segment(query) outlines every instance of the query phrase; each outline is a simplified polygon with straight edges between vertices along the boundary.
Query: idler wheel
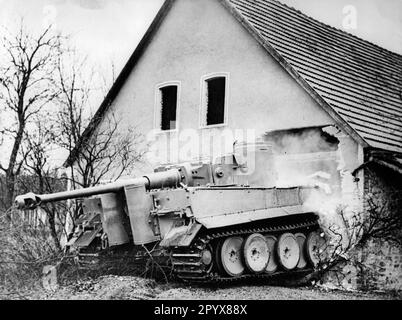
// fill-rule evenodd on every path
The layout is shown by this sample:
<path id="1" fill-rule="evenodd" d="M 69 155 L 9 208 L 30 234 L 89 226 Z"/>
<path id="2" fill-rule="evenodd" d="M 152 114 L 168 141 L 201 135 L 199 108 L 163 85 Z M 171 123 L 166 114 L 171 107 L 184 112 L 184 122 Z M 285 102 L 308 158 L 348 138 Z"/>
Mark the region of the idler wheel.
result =
<path id="1" fill-rule="evenodd" d="M 320 261 L 322 261 L 325 257 L 326 242 L 320 231 L 315 231 L 308 234 L 305 247 L 306 247 L 306 252 L 307 260 L 312 266 L 316 267 Z"/>
<path id="2" fill-rule="evenodd" d="M 290 233 L 284 233 L 279 237 L 278 242 L 277 248 L 278 262 L 285 270 L 289 271 L 295 269 L 299 261 L 300 257 L 300 252 L 299 245 L 294 235 Z"/>
<path id="3" fill-rule="evenodd" d="M 201 260 L 204 265 L 209 266 L 212 262 L 212 256 L 211 249 L 210 251 L 208 247 L 208 249 L 204 249 L 201 254 Z"/>
<path id="4" fill-rule="evenodd" d="M 265 271 L 269 261 L 270 255 L 269 247 L 267 242 L 264 236 L 255 232 L 254 234 L 249 235 L 246 239 L 243 244 L 243 255 L 245 263 L 247 267 L 251 272 L 256 273 L 261 273 Z"/>
<path id="5" fill-rule="evenodd" d="M 268 236 L 265 236 L 268 246 L 270 252 L 270 256 L 269 261 L 266 268 L 265 272 L 269 274 L 272 274 L 276 272 L 278 268 L 278 264 L 276 254 L 275 247 L 276 249 L 277 238 L 271 235 L 266 235 Z"/>
<path id="6" fill-rule="evenodd" d="M 217 251 L 217 257 L 218 266 L 228 275 L 232 277 L 237 277 L 243 274 L 245 268 L 242 259 L 242 252 L 243 238 L 238 236 L 234 237 L 230 237 L 222 241 L 218 244 Z"/>
<path id="7" fill-rule="evenodd" d="M 299 269 L 304 269 L 307 265 L 307 260 L 304 248 L 305 248 L 306 238 L 306 236 L 305 235 L 301 233 L 296 233 L 298 234 L 295 234 L 296 239 L 299 245 L 300 253 L 300 258 L 296 268 Z"/>
<path id="8" fill-rule="evenodd" d="M 214 264 L 213 263 L 213 258 L 212 249 L 210 245 L 208 245 L 201 253 L 201 261 L 204 266 L 206 271 L 209 272 L 211 271 Z"/>

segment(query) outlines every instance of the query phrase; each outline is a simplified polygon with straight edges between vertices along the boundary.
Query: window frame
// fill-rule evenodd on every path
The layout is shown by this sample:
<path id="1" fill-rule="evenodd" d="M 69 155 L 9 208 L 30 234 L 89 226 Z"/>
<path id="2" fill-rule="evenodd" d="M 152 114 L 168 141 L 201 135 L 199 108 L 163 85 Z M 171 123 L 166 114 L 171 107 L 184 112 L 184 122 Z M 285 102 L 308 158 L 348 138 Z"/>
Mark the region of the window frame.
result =
<path id="1" fill-rule="evenodd" d="M 158 83 L 155 87 L 155 94 L 154 117 L 154 130 L 158 133 L 164 133 L 177 132 L 179 129 L 180 112 L 181 90 L 181 81 L 168 81 L 166 82 Z M 169 87 L 170 86 L 176 86 L 177 88 L 176 114 L 176 124 L 175 129 L 163 130 L 161 126 L 162 124 L 162 93 L 161 89 L 165 87 Z"/>
<path id="2" fill-rule="evenodd" d="M 228 120 L 229 90 L 230 72 L 216 72 L 214 73 L 210 73 L 205 75 L 201 77 L 200 86 L 201 87 L 200 94 L 201 94 L 200 99 L 199 122 L 199 128 L 202 129 L 216 128 L 223 127 L 228 125 Z M 224 122 L 219 124 L 207 125 L 207 110 L 208 106 L 207 92 L 208 86 L 207 84 L 208 80 L 211 80 L 215 78 L 225 78 L 225 87 L 224 110 Z"/>

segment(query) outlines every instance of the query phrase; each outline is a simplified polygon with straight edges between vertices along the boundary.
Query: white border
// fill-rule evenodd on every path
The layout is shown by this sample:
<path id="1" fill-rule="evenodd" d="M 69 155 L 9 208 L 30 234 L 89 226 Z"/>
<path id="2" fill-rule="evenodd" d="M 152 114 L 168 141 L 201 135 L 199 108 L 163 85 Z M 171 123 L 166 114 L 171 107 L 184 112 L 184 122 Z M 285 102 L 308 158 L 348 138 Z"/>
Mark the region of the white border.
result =
<path id="1" fill-rule="evenodd" d="M 181 81 L 168 81 L 166 82 L 160 83 L 155 86 L 155 92 L 154 115 L 154 127 L 155 133 L 159 134 L 164 133 L 178 132 L 179 130 L 181 102 Z M 176 114 L 176 128 L 169 130 L 161 130 L 161 98 L 160 89 L 167 86 L 177 86 L 177 91 Z"/>
<path id="2" fill-rule="evenodd" d="M 207 74 L 201 77 L 200 84 L 200 97 L 199 120 L 199 129 L 205 129 L 214 128 L 227 126 L 228 122 L 228 116 L 229 92 L 230 72 L 216 72 L 214 73 Z M 207 105 L 206 107 L 207 99 L 206 101 L 207 80 L 209 80 L 218 77 L 225 77 L 225 89 L 224 112 L 224 123 L 220 124 L 210 125 L 206 125 L 206 111 Z"/>

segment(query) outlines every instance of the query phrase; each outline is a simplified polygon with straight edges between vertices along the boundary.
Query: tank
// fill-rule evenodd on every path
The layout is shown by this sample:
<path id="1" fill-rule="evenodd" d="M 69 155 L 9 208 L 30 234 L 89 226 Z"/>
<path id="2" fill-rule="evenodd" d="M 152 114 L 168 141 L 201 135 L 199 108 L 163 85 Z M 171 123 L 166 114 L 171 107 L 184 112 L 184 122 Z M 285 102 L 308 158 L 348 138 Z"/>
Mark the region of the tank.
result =
<path id="1" fill-rule="evenodd" d="M 222 156 L 212 162 L 173 164 L 157 167 L 154 172 L 143 176 L 94 187 L 45 195 L 27 194 L 16 197 L 15 204 L 19 209 L 32 209 L 44 203 L 72 199 L 83 199 L 81 216 L 75 223 L 76 227 L 67 244 L 71 251 L 77 253 L 77 260 L 84 262 L 86 258 L 97 256 L 116 248 L 129 247 L 137 254 L 145 252 L 168 264 L 177 278 L 189 282 L 206 282 L 233 281 L 246 278 L 269 277 L 279 274 L 309 273 L 319 262 L 319 253 L 323 244 L 317 214 L 305 204 L 313 188 L 300 186 L 289 188 L 275 188 L 276 175 L 271 147 L 262 143 L 250 145 L 243 144 L 235 147 L 233 153 Z"/>

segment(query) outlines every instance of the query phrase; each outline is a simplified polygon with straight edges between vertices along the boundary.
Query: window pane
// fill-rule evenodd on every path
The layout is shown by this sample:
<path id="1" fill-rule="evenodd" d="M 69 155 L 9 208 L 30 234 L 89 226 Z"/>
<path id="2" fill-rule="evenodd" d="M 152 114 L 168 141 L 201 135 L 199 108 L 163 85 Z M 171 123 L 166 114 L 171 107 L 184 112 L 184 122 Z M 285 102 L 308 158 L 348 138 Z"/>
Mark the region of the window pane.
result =
<path id="1" fill-rule="evenodd" d="M 224 123 L 224 116 L 225 94 L 225 86 L 226 78 L 222 77 L 207 80 L 207 125 L 211 125 L 220 124 Z"/>
<path id="2" fill-rule="evenodd" d="M 177 98 L 177 86 L 168 86 L 160 89 L 161 93 L 161 130 L 171 130 L 176 129 L 176 120 Z"/>

